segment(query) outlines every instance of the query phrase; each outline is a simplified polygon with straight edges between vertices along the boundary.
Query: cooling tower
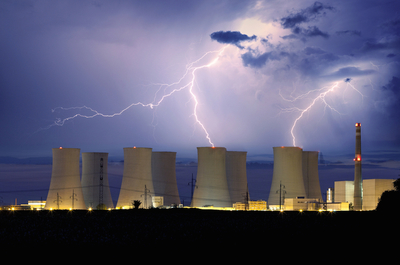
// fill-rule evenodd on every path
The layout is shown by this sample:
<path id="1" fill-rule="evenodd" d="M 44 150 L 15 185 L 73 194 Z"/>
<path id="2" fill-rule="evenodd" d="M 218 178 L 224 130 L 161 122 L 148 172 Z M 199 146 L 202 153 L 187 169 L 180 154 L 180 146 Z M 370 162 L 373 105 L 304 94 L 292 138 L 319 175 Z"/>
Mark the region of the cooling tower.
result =
<path id="1" fill-rule="evenodd" d="M 354 210 L 362 210 L 362 185 L 361 164 L 361 126 L 360 122 L 355 124 L 356 128 L 356 135 L 355 152 L 355 156 L 354 161 L 355 161 L 354 182 Z"/>
<path id="2" fill-rule="evenodd" d="M 212 205 L 216 207 L 232 207 L 228 186 L 226 174 L 226 149 L 222 147 L 198 147 L 198 167 L 197 172 L 196 185 L 193 196 L 191 206 L 196 207 L 208 206 Z"/>
<path id="3" fill-rule="evenodd" d="M 305 190 L 306 194 L 306 198 L 320 199 L 322 203 L 322 197 L 319 178 L 318 167 L 318 159 L 319 151 L 303 151 L 302 158 L 302 162 L 303 160 L 302 166 L 304 185 Z"/>
<path id="4" fill-rule="evenodd" d="M 228 187 L 230 194 L 232 204 L 239 202 L 248 203 L 249 199 L 247 179 L 246 166 L 246 160 L 247 152 L 230 151 L 226 151 L 226 174 L 228 183 Z"/>
<path id="5" fill-rule="evenodd" d="M 154 192 L 155 196 L 164 196 L 164 204 L 169 206 L 173 204 L 180 205 L 180 200 L 176 178 L 176 170 L 175 166 L 176 160 L 176 152 L 153 152 L 151 160 L 152 161 L 151 166 L 153 181 Z"/>
<path id="6" fill-rule="evenodd" d="M 306 197 L 306 193 L 305 191 L 302 170 L 302 149 L 298 147 L 273 147 L 274 157 L 273 177 L 269 195 L 268 204 L 271 206 L 279 206 L 284 204 L 284 198 Z"/>
<path id="7" fill-rule="evenodd" d="M 114 208 L 113 204 L 109 186 L 108 177 L 108 153 L 84 152 L 82 155 L 82 181 L 81 179 L 83 193 L 85 202 L 87 208 L 100 209 Z"/>
<path id="8" fill-rule="evenodd" d="M 50 185 L 45 207 L 45 209 L 86 209 L 84 198 L 81 186 L 79 162 L 80 154 L 80 149 L 76 148 L 60 148 L 52 148 L 53 157 L 52 168 L 52 173 Z"/>
<path id="9" fill-rule="evenodd" d="M 151 168 L 151 164 L 152 148 L 141 148 L 132 147 L 128 148 L 124 148 L 124 166 L 123 175 L 119 197 L 116 208 L 132 208 L 134 200 L 138 200 L 141 201 L 140 208 L 148 208 L 152 207 L 152 199 L 151 197 L 154 193 Z"/>

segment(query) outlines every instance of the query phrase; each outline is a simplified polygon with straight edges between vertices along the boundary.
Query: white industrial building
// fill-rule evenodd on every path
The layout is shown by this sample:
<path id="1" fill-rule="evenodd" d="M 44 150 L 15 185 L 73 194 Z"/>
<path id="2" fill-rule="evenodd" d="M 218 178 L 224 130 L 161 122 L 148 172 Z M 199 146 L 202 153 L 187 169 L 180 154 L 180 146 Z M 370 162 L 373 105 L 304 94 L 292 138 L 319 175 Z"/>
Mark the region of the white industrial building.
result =
<path id="1" fill-rule="evenodd" d="M 350 204 L 353 204 L 354 200 L 354 181 L 335 181 L 334 184 L 334 202 L 346 202 Z"/>
<path id="2" fill-rule="evenodd" d="M 393 190 L 394 188 L 393 181 L 394 183 L 395 179 L 364 179 L 362 183 L 363 191 L 363 198 L 362 203 L 363 201 L 362 209 L 365 210 L 375 210 L 378 204 L 380 198 L 383 192 L 389 190 Z"/>

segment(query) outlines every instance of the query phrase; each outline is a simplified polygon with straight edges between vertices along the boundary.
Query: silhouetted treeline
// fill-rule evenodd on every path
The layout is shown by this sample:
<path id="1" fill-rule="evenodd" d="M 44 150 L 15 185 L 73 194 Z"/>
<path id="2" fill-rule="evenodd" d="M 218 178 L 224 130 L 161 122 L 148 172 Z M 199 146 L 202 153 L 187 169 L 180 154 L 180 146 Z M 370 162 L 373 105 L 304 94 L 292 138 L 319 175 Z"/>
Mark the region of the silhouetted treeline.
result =
<path id="1" fill-rule="evenodd" d="M 397 179 L 394 183 L 394 190 L 391 190 L 383 192 L 380 199 L 376 209 L 377 211 L 386 212 L 396 211 L 400 211 L 400 179 Z"/>

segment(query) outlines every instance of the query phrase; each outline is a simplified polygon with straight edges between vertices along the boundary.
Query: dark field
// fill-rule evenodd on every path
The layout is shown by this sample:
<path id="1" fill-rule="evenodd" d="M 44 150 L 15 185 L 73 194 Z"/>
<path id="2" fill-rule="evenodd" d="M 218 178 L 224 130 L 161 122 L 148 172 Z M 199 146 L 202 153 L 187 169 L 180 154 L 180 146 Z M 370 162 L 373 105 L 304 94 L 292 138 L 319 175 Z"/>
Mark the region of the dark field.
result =
<path id="1" fill-rule="evenodd" d="M 35 243 L 44 244 L 69 244 L 74 245 L 85 244 L 92 245 L 96 243 L 129 246 L 176 242 L 183 246 L 190 243 L 202 242 L 216 244 L 227 244 L 239 247 L 248 244 L 298 244 L 303 242 L 314 243 L 320 248 L 322 243 L 332 246 L 341 240 L 350 241 L 355 237 L 361 240 L 369 240 L 388 239 L 395 236 L 399 223 L 399 217 L 373 211 L 369 212 L 282 212 L 235 212 L 188 209 L 176 209 L 164 210 L 155 209 L 147 210 L 83 211 L 0 211 L 0 243 L 17 244 L 21 246 L 25 244 L 31 245 Z"/>

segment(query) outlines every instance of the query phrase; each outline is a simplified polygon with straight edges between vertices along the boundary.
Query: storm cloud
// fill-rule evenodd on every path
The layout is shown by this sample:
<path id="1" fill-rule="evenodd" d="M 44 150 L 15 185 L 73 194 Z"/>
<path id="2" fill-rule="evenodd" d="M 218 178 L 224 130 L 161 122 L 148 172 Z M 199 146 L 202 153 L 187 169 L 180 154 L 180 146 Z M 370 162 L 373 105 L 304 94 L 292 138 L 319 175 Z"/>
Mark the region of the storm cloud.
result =
<path id="1" fill-rule="evenodd" d="M 334 8 L 328 5 L 323 4 L 320 2 L 315 2 L 314 4 L 309 7 L 305 8 L 296 13 L 293 13 L 288 16 L 284 17 L 280 19 L 282 27 L 285 28 L 294 28 L 298 26 L 300 24 L 316 20 L 317 18 L 326 14 L 326 10 L 334 10 Z"/>
<path id="2" fill-rule="evenodd" d="M 238 31 L 216 31 L 218 32 L 213 32 L 210 36 L 212 40 L 215 40 L 220 43 L 227 44 L 231 44 L 235 45 L 241 49 L 243 49 L 243 48 L 240 44 L 241 42 L 246 41 L 251 41 L 257 39 L 257 36 L 253 35 L 251 37 L 245 34 L 243 34 Z"/>
<path id="3" fill-rule="evenodd" d="M 317 20 L 320 17 L 326 14 L 326 10 L 334 10 L 333 6 L 326 5 L 319 2 L 315 2 L 314 4 L 309 7 L 303 9 L 296 13 L 293 13 L 287 16 L 280 19 L 281 26 L 285 29 L 291 29 L 292 33 L 291 35 L 284 36 L 281 38 L 286 39 L 303 38 L 303 41 L 307 37 L 315 37 L 319 36 L 324 38 L 328 38 L 329 34 L 320 30 L 317 26 L 309 26 L 305 28 L 298 26 L 301 24 L 306 23 Z"/>

